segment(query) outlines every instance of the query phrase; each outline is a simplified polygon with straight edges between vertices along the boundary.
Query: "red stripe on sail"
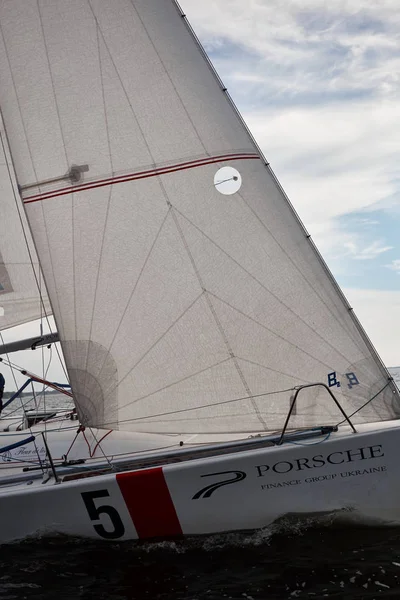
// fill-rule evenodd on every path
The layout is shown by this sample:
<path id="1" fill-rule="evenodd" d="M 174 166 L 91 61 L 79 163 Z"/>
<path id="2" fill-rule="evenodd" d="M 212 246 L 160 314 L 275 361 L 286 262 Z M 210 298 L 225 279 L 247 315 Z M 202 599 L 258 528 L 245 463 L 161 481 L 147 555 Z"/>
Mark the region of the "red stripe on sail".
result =
<path id="1" fill-rule="evenodd" d="M 164 537 L 169 537 L 182 535 L 182 529 L 161 467 L 147 469 L 126 473 L 120 473 L 116 475 L 116 479 L 131 517 L 139 538 Z"/>
<path id="2" fill-rule="evenodd" d="M 178 171 L 195 168 L 223 161 L 249 160 L 260 159 L 260 156 L 256 154 L 234 154 L 230 155 L 224 155 L 191 161 L 174 165 L 118 176 L 66 187 L 50 192 L 25 197 L 23 201 L 26 204 L 40 201 L 68 194 L 126 182 L 136 180 L 162 175 Z"/>

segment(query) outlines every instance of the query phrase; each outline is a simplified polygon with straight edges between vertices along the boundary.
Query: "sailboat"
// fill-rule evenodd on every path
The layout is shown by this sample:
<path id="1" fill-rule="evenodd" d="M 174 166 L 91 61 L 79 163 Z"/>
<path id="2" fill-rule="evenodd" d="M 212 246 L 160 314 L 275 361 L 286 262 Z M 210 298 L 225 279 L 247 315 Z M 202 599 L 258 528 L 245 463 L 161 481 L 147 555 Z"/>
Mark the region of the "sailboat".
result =
<path id="1" fill-rule="evenodd" d="M 115 458 L 106 455 L 100 465 L 52 466 L 45 477 L 32 471 L 3 479 L 0 486 L 1 542 L 41 533 L 60 533 L 111 540 L 159 538 L 261 528 L 283 515 L 338 511 L 375 522 L 397 522 L 400 517 L 400 469 L 397 458 L 400 431 L 398 390 L 243 121 L 178 4 L 172 0 L 59 0 L 31 2 L 0 0 L 0 105 L 13 169 L 46 286 L 81 424 L 144 437 L 148 448 Z"/>

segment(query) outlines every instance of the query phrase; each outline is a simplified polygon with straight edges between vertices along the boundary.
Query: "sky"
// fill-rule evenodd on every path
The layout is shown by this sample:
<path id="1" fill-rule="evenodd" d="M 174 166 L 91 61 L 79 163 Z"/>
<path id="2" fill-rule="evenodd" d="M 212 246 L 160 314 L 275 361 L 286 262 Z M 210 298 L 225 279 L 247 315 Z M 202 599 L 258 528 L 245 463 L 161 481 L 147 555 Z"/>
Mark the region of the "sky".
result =
<path id="1" fill-rule="evenodd" d="M 387 366 L 400 366 L 400 173 L 398 166 L 400 151 L 400 21 L 399 0 L 283 0 L 181 0 L 181 5 L 223 81 L 287 194 Z M 13 361 L 42 374 L 41 355 L 37 351 L 12 355 Z M 54 379 L 62 377 L 58 361 L 45 350 L 45 365 L 50 364 L 48 375 Z M 16 332 L 36 336 L 39 327 L 36 323 Z M 7 339 L 15 338 L 15 331 L 6 334 Z"/>

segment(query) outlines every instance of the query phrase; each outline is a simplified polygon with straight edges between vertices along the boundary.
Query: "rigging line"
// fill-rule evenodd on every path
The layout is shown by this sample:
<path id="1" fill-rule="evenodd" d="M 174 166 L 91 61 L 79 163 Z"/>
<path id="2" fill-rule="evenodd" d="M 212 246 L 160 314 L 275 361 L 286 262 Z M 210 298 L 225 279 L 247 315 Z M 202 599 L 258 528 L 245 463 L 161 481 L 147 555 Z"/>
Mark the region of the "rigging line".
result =
<path id="1" fill-rule="evenodd" d="M 392 381 L 388 381 L 379 391 L 368 400 L 360 407 L 355 410 L 352 414 L 348 415 L 348 418 L 350 418 L 360 411 L 371 402 L 389 386 L 390 386 L 391 382 Z M 337 423 L 337 427 L 345 422 L 346 422 L 346 418 L 342 421 Z M 378 412 L 375 413 L 379 416 Z"/>
<path id="2" fill-rule="evenodd" d="M 42 465 L 41 460 L 40 462 L 35 460 L 21 459 L 23 458 L 17 457 L 8 456 L 5 458 L 7 458 L 6 462 L 10 462 L 14 461 L 15 462 L 24 464 L 26 463 L 32 465 L 36 465 L 41 467 Z M 4 462 L 0 468 L 0 475 L 3 469 L 7 469 L 8 468 L 4 466 Z M 14 468 L 15 464 L 9 467 Z M 4 455 L 0 452 L 0 456 Z"/>
<path id="3" fill-rule="evenodd" d="M 55 108 L 57 116 L 60 136 L 62 141 L 62 146 L 64 151 L 67 168 L 68 168 L 68 157 L 63 130 L 61 123 L 61 117 L 56 93 L 55 86 L 48 49 L 44 29 L 42 14 L 40 9 L 39 0 L 37 0 L 37 9 L 43 41 L 43 45 L 46 56 L 49 76 L 50 78 L 53 95 Z M 43 206 L 42 207 L 42 214 L 44 227 L 46 232 L 47 244 L 50 249 L 47 224 Z M 34 166 L 33 158 L 27 136 L 26 137 L 26 141 L 30 152 L 32 165 L 35 173 L 36 180 L 38 180 L 36 170 Z M 68 381 L 68 375 L 60 356 L 57 345 L 56 348 L 59 359 L 67 381 Z M 49 255 L 54 283 L 56 281 L 51 251 Z M 59 313 L 61 315 L 60 304 L 58 296 L 57 286 L 54 286 L 56 294 Z M 73 279 L 75 276 L 75 261 L 73 258 Z M 75 308 L 75 286 L 74 288 L 74 310 Z M 75 323 L 76 321 L 76 311 L 75 313 Z M 72 208 L 73 206 L 73 199 L 72 201 Z M 21 120 L 22 118 L 22 112 L 21 114 Z M 74 242 L 73 237 L 72 240 Z"/>
<path id="4" fill-rule="evenodd" d="M 351 342 L 355 344 L 362 354 L 365 349 L 365 343 L 362 339 L 364 347 L 362 350 L 359 344 L 359 340 L 355 341 L 350 335 L 348 330 L 335 314 L 325 301 L 319 292 L 317 287 L 312 285 L 304 273 L 300 269 L 292 258 L 279 242 L 272 232 L 253 208 L 248 203 L 239 190 L 238 195 L 242 200 L 244 204 L 248 209 L 256 218 L 261 225 L 268 233 L 289 261 L 304 280 L 312 291 L 320 300 L 330 314 L 344 332 Z M 320 336 L 326 343 L 338 352 L 338 350 L 333 347 L 328 340 Z M 303 240 L 308 240 L 305 236 Z M 346 360 L 348 359 L 342 355 Z"/>
<path id="5" fill-rule="evenodd" d="M 131 4 L 147 36 L 149 41 L 161 64 L 166 75 L 170 82 L 189 121 L 205 153 L 209 154 L 201 137 L 181 97 L 173 80 L 164 63 L 160 54 L 157 49 L 153 40 L 149 33 L 147 28 L 144 23 L 140 15 L 138 10 L 134 4 L 132 0 L 131 0 Z"/>
<path id="6" fill-rule="evenodd" d="M 15 367 L 12 366 L 9 360 L 9 356 L 7 352 L 6 354 L 9 368 L 10 368 L 13 377 L 16 390 L 20 389 L 19 388 L 14 371 Z M 36 440 L 34 438 L 33 442 L 37 456 L 43 471 L 42 463 L 40 455 L 36 444 Z M 22 398 L 20 394 L 19 396 L 21 408 L 22 410 L 25 415 L 25 411 Z M 4 345 L 4 341 L 3 336 L 1 330 L 0 332 L 0 338 L 2 342 L 3 346 Z M 31 427 L 29 424 L 28 428 L 32 436 L 33 436 L 33 432 Z"/>
<path id="7" fill-rule="evenodd" d="M 25 414 L 25 408 L 29 405 L 32 400 L 36 400 L 35 399 L 34 393 L 33 396 L 25 401 L 23 401 L 22 408 L 22 409 Z M 10 417 L 15 414 L 20 410 L 20 407 L 18 407 L 13 410 L 8 412 L 7 413 L 7 417 Z M 18 416 L 20 415 L 15 415 Z"/>
<path id="8" fill-rule="evenodd" d="M 38 180 L 31 147 L 29 143 L 26 127 L 22 112 L 19 98 L 10 59 L 6 42 L 0 19 L 0 31 L 4 46 L 11 79 L 21 121 L 23 131 L 30 158 L 31 164 L 36 180 Z M 32 267 L 35 280 L 37 287 L 38 287 L 37 275 L 33 266 L 33 261 L 25 230 L 20 212 L 16 193 L 10 169 L 5 151 L 5 147 L 2 132 L 0 136 L 4 154 L 6 160 L 9 178 L 12 184 L 13 193 L 23 232 L 24 237 Z M 48 243 L 48 234 L 45 220 L 43 206 L 42 208 L 43 221 L 45 228 L 47 240 Z M 51 324 L 44 306 L 44 311 L 46 315 L 46 319 L 50 332 L 52 332 Z M 51 255 L 50 253 L 50 260 L 54 280 L 54 270 Z M 10 151 L 11 162 L 13 162 L 12 156 Z M 8 142 L 7 134 L 5 128 L 5 134 Z M 59 304 L 57 291 L 56 294 L 58 303 Z M 64 367 L 62 365 L 65 375 L 66 375 Z M 16 173 L 15 166 L 13 171 Z M 56 352 L 59 354 L 58 347 Z M 40 301 L 44 302 L 42 297 Z M 2 118 L 3 124 L 5 120 Z"/>
<path id="9" fill-rule="evenodd" d="M 108 431 L 100 440 L 97 439 L 92 428 L 88 427 L 96 443 L 95 447 L 92 454 L 90 446 L 85 434 L 85 427 L 79 430 L 81 431 L 84 439 L 87 445 L 90 458 L 94 458 L 94 454 L 98 446 L 100 450 L 112 470 L 114 468 L 112 463 L 113 457 L 109 458 L 105 453 L 101 445 L 101 441 L 110 434 L 112 430 Z M 76 437 L 74 440 L 75 441 Z"/>
<path id="10" fill-rule="evenodd" d="M 41 349 L 42 369 L 43 379 L 45 379 L 45 375 L 44 352 L 44 347 L 42 344 Z M 42 386 L 43 396 L 43 404 L 44 412 L 46 412 L 46 387 L 44 381 Z M 43 321 L 42 312 L 41 310 L 40 329 L 40 335 L 43 336 Z M 42 279 L 41 272 L 39 269 L 39 275 L 40 295 L 42 290 Z M 47 424 L 45 419 L 44 426 L 44 436 L 46 437 Z M 32 389 L 35 389 L 32 381 Z M 35 398 L 36 400 L 36 395 Z"/>
<path id="11" fill-rule="evenodd" d="M 52 333 L 52 329 L 48 315 L 45 307 L 44 300 L 36 271 L 34 267 L 34 263 L 24 224 L 20 210 L 19 205 L 11 172 L 9 163 L 7 158 L 5 145 L 2 132 L 0 132 L 0 136 L 2 148 L 5 157 L 8 175 L 11 186 L 12 187 L 14 200 L 19 218 L 22 231 L 25 243 L 28 253 L 35 281 L 39 294 L 40 303 L 42 312 L 42 309 L 49 329 Z M 38 261 L 38 271 L 40 275 L 40 267 Z M 58 349 L 56 345 L 57 352 L 58 354 Z M 1 24 L 0 29 L 1 31 Z"/>
<path id="12" fill-rule="evenodd" d="M 44 346 L 42 346 L 42 350 L 43 372 L 43 396 L 44 408 L 44 412 L 46 412 L 46 394 L 47 386 L 45 382 L 47 378 L 47 374 L 49 370 L 52 359 L 52 345 L 50 345 L 49 352 L 49 358 L 47 367 L 45 370 L 44 361 Z M 47 420 L 46 418 L 44 425 L 45 423 L 45 434 L 46 436 L 47 428 Z M 32 384 L 33 386 L 33 381 Z"/>
<path id="13" fill-rule="evenodd" d="M 95 454 L 97 448 L 100 448 L 99 449 L 111 468 L 113 469 L 113 465 L 112 463 L 113 457 L 109 458 L 105 453 L 101 445 L 101 442 L 113 431 L 111 430 L 110 430 L 104 434 L 102 438 L 99 441 L 90 426 L 89 429 L 96 443 L 96 444 L 92 453 L 89 447 L 89 454 L 91 458 L 94 458 L 94 452 Z M 84 432 L 83 430 L 83 433 L 85 436 Z"/>
<path id="14" fill-rule="evenodd" d="M 118 457 L 129 456 L 134 456 L 138 454 L 148 453 L 149 451 L 148 449 L 144 449 L 142 450 L 138 450 L 126 452 L 114 453 L 110 456 L 112 461 L 113 460 L 120 458 Z M 165 450 L 166 449 L 180 447 L 179 442 L 179 441 L 175 442 L 175 443 L 164 446 L 152 448 L 151 451 L 154 452 L 161 450 Z M 118 468 L 118 465 L 113 465 L 114 468 Z"/>
<path id="15" fill-rule="evenodd" d="M 7 358 L 7 359 L 2 358 L 0 361 L 1 362 L 8 366 L 9 368 L 13 368 L 22 373 L 23 369 L 24 371 L 23 367 L 20 366 L 15 363 L 12 362 L 8 357 L 8 353 L 6 354 Z"/>
<path id="16" fill-rule="evenodd" d="M 174 210 L 178 213 L 213 245 L 232 261 L 264 290 L 273 297 L 292 314 L 297 318 L 314 334 L 318 336 L 323 342 L 328 343 L 319 333 L 315 331 L 296 313 L 279 298 L 233 257 L 210 237 L 201 229 L 177 208 L 174 206 Z M 291 346 L 298 348 L 297 346 L 285 338 L 284 338 Z M 348 358 L 342 355 L 339 351 L 335 349 L 337 353 L 343 357 L 347 362 Z M 213 295 L 212 292 L 207 292 L 209 293 Z"/>
<path id="17" fill-rule="evenodd" d="M 233 363 L 243 386 L 249 397 L 255 413 L 258 419 L 265 429 L 267 429 L 267 425 L 256 404 L 252 399 L 252 393 L 249 385 L 236 358 L 230 343 L 226 332 L 220 320 L 213 304 L 207 292 L 201 275 L 193 256 L 188 243 L 186 239 L 178 218 L 174 210 L 173 209 L 172 214 L 176 228 L 186 251 L 199 284 L 205 293 L 205 299 L 212 316 L 223 341 L 228 352 L 232 358 Z"/>
<path id="18" fill-rule="evenodd" d="M 7 351 L 6 354 L 8 365 L 4 360 L 0 361 L 4 363 L 10 368 L 14 381 L 15 386 L 16 388 L 16 392 L 19 388 L 15 375 L 14 370 L 15 367 L 11 365 L 10 361 L 9 360 L 9 355 Z M 4 340 L 1 330 L 0 332 L 0 336 L 2 344 L 4 345 Z M 20 397 L 21 403 L 22 401 Z"/>
<path id="19" fill-rule="evenodd" d="M 215 407 L 233 403 L 241 401 L 248 401 L 251 399 L 247 396 L 244 397 L 222 401 L 211 404 L 202 405 L 194 407 L 191 407 L 169 411 L 152 415 L 148 415 L 140 417 L 134 417 L 129 419 L 121 420 L 120 419 L 119 423 L 138 421 L 149 419 L 153 419 L 157 417 L 162 417 L 175 414 L 184 413 L 192 411 Z M 261 394 L 254 394 L 251 398 L 256 398 L 263 397 L 275 394 L 285 393 L 293 391 L 297 388 L 294 387 L 270 392 L 266 392 Z M 110 425 L 107 423 L 102 424 L 104 427 Z"/>
<path id="20" fill-rule="evenodd" d="M 233 358 L 230 356 L 216 363 L 189 375 L 173 382 L 150 393 L 140 397 L 124 405 L 119 406 L 117 410 L 122 410 L 127 407 L 133 405 L 158 393 L 181 383 L 199 375 L 207 371 L 227 362 Z"/>

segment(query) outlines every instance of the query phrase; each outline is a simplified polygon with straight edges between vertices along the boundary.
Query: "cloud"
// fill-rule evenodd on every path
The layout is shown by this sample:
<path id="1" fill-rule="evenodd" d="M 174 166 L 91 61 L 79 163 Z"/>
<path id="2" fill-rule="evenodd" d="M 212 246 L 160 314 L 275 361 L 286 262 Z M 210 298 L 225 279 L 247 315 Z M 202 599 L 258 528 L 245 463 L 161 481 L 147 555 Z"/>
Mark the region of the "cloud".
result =
<path id="1" fill-rule="evenodd" d="M 353 102 L 349 104 L 341 103 L 326 106 L 308 107 L 293 107 L 283 110 L 267 109 L 245 113 L 245 118 L 286 191 L 309 228 L 313 225 L 341 215 L 374 206 L 396 193 L 399 184 L 393 174 L 397 169 L 400 141 L 395 124 L 400 121 L 400 104 L 391 101 L 383 102 L 378 105 L 373 101 Z"/>
<path id="2" fill-rule="evenodd" d="M 387 366 L 395 366 L 399 365 L 400 359 L 399 344 L 400 334 L 400 291 L 385 291 L 369 289 L 361 289 L 345 288 L 344 292 L 346 296 L 367 333 L 378 352 Z"/>
<path id="3" fill-rule="evenodd" d="M 356 260 L 371 260 L 383 253 L 393 248 L 390 246 L 382 246 L 378 240 L 368 246 L 361 249 L 357 248 L 357 245 L 353 242 L 349 242 L 345 243 L 345 248 L 349 251 L 349 255 Z"/>
<path id="4" fill-rule="evenodd" d="M 387 265 L 384 265 L 388 268 L 396 272 L 400 275 L 400 259 L 394 259 L 391 264 Z"/>
<path id="5" fill-rule="evenodd" d="M 184 9 L 217 65 L 232 81 L 242 72 L 262 73 L 268 85 L 268 94 L 270 98 L 274 97 L 297 101 L 299 95 L 309 95 L 322 94 L 325 98 L 337 94 L 381 93 L 395 97 L 399 86 L 400 59 L 398 36 L 400 18 L 397 1 L 383 0 L 378 3 L 374 0 L 339 0 L 329 3 L 322 3 L 318 0 L 270 0 L 266 1 L 248 0 L 210 0 L 206 3 L 195 0 L 182 0 Z M 224 46 L 242 47 L 241 57 L 236 53 L 223 53 Z M 252 55 L 252 61 L 246 60 L 246 51 Z M 231 58 L 229 71 L 224 67 Z"/>

